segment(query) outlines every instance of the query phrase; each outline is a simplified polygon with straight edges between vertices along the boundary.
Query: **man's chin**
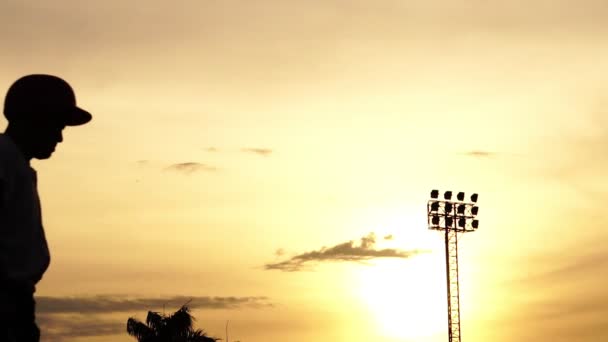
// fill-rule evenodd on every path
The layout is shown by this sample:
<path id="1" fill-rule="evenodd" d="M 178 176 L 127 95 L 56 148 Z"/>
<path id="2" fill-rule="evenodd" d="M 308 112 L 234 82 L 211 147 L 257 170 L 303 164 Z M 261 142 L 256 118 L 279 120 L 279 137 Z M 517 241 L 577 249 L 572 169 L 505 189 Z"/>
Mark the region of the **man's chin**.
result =
<path id="1" fill-rule="evenodd" d="M 40 160 L 49 159 L 52 155 L 54 151 L 54 150 L 50 151 L 47 151 L 39 153 L 33 157 Z"/>

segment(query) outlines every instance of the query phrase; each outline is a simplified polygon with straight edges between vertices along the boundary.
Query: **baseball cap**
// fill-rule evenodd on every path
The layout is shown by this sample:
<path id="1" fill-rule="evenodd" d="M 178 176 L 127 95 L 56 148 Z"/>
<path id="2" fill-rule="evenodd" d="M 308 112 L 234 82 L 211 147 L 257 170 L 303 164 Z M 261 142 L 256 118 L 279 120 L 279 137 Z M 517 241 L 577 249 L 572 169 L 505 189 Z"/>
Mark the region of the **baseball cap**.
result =
<path id="1" fill-rule="evenodd" d="M 78 107 L 73 89 L 66 81 L 56 76 L 43 74 L 34 74 L 21 77 L 11 85 L 6 94 L 4 105 L 4 114 L 9 122 L 16 119 L 26 119 L 30 120 L 43 119 L 56 119 L 68 126 L 76 126 L 85 124 L 92 119 L 92 115 L 88 112 Z"/>

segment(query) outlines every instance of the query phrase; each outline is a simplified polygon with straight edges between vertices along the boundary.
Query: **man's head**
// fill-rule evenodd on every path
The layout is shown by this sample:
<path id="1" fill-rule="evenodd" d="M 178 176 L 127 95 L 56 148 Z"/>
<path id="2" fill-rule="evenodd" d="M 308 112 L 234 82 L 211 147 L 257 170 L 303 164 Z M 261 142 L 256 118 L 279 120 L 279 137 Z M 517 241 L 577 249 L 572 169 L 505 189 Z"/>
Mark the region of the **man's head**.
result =
<path id="1" fill-rule="evenodd" d="M 18 135 L 19 145 L 30 158 L 45 159 L 50 157 L 58 143 L 62 141 L 62 130 L 67 126 L 73 126 L 82 125 L 90 121 L 92 117 L 90 113 L 76 106 L 76 101 L 74 93 L 71 87 L 67 82 L 56 76 L 39 74 L 25 76 L 14 82 L 7 92 L 4 104 L 4 114 L 9 122 L 9 129 Z"/>

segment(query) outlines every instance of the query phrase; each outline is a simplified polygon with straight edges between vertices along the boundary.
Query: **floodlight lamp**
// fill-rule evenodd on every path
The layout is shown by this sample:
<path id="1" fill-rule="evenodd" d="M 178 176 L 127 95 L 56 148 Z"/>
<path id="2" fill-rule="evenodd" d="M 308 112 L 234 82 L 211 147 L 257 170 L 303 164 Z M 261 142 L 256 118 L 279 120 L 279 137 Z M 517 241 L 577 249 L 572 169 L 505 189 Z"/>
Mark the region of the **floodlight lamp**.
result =
<path id="1" fill-rule="evenodd" d="M 437 190 L 432 190 L 431 193 L 431 198 L 433 199 L 437 199 L 439 196 L 439 191 Z"/>
<path id="2" fill-rule="evenodd" d="M 434 215 L 431 220 L 432 225 L 437 226 L 439 225 L 440 220 L 439 216 L 435 215 Z"/>
<path id="3" fill-rule="evenodd" d="M 462 228 L 464 228 L 466 225 L 466 219 L 464 218 L 460 218 L 458 222 L 458 226 Z"/>
<path id="4" fill-rule="evenodd" d="M 449 217 L 448 216 L 445 220 L 445 223 L 446 227 L 452 227 L 453 225 L 453 218 Z"/>
<path id="5" fill-rule="evenodd" d="M 450 200 L 452 196 L 452 192 L 450 191 L 446 191 L 444 194 L 444 199 L 446 200 Z"/>
<path id="6" fill-rule="evenodd" d="M 475 203 L 478 201 L 478 194 L 475 193 L 471 195 L 471 201 Z"/>
<path id="7" fill-rule="evenodd" d="M 478 213 L 479 207 L 475 206 L 471 209 L 471 211 L 472 215 L 476 216 Z"/>
<path id="8" fill-rule="evenodd" d="M 432 212 L 437 212 L 439 209 L 439 202 L 432 202 L 430 207 Z"/>
<path id="9" fill-rule="evenodd" d="M 446 213 L 451 213 L 453 209 L 453 207 L 452 203 L 445 203 L 445 207 L 444 208 Z"/>
<path id="10" fill-rule="evenodd" d="M 465 196 L 465 193 L 463 192 L 459 192 L 457 195 L 458 202 L 459 201 L 463 201 Z"/>
<path id="11" fill-rule="evenodd" d="M 473 220 L 472 222 L 472 226 L 475 230 L 476 229 L 479 227 L 479 220 Z"/>
<path id="12" fill-rule="evenodd" d="M 457 209 L 457 213 L 463 215 L 465 213 L 466 205 L 462 204 L 458 205 Z"/>

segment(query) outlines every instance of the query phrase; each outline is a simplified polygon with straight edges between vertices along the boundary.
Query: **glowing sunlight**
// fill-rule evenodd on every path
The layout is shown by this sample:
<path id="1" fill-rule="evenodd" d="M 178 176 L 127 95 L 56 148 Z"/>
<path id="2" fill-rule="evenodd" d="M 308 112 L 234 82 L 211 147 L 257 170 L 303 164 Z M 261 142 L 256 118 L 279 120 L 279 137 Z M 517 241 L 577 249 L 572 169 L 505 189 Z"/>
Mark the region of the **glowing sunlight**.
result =
<path id="1" fill-rule="evenodd" d="M 374 318 L 376 328 L 383 337 L 401 340 L 418 339 L 435 334 L 444 330 L 446 325 L 445 276 L 442 243 L 442 239 L 428 230 L 424 211 L 418 208 L 394 204 L 368 212 L 363 219 L 370 225 L 374 222 L 376 227 L 383 227 L 382 231 L 393 234 L 390 240 L 379 241 L 379 248 L 388 247 L 424 251 L 420 254 L 404 260 L 382 260 L 374 261 L 372 266 L 361 268 L 357 274 L 359 295 Z"/>
<path id="2" fill-rule="evenodd" d="M 361 270 L 359 274 L 359 293 L 361 298 L 369 308 L 375 319 L 375 323 L 380 334 L 386 337 L 403 339 L 420 338 L 432 335 L 444 329 L 446 325 L 445 310 L 445 279 L 442 268 L 441 255 L 436 254 L 424 254 L 405 261 L 379 261 L 372 266 Z"/>

